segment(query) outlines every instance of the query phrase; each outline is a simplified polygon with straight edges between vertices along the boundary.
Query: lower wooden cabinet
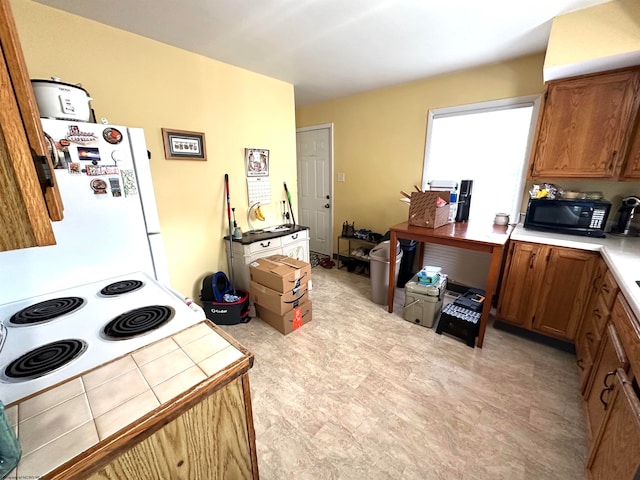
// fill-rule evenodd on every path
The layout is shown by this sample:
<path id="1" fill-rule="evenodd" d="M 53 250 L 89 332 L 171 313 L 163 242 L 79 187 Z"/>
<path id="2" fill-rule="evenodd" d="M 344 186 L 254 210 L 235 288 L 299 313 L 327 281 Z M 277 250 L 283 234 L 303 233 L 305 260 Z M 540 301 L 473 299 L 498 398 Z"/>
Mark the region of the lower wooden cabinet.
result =
<path id="1" fill-rule="evenodd" d="M 628 363 L 621 343 L 614 325 L 610 323 L 605 330 L 599 349 L 594 359 L 594 365 L 585 390 L 584 401 L 587 424 L 587 431 L 589 438 L 593 439 L 597 435 L 609 404 L 611 400 L 614 381 L 613 377 L 618 368 L 627 369 Z"/>
<path id="2" fill-rule="evenodd" d="M 515 241 L 511 244 L 504 275 L 497 314 L 499 319 L 542 334 L 568 341 L 574 340 L 589 299 L 591 294 L 593 273 L 599 257 L 597 253 L 569 248 Z"/>
<path id="3" fill-rule="evenodd" d="M 613 302 L 618 291 L 617 283 L 604 263 L 602 260 L 596 268 L 590 300 L 575 340 L 577 363 L 579 370 L 581 391 L 586 395 L 587 381 L 590 377 L 592 365 L 596 362 L 596 358 L 605 333 L 605 327 L 610 317 L 610 313 Z"/>
<path id="4" fill-rule="evenodd" d="M 117 457 L 104 467 L 89 477 L 90 480 L 120 480 L 125 479 L 148 480 L 190 480 L 259 479 L 250 402 L 248 398 L 248 378 L 246 373 L 218 390 L 154 433 Z"/>
<path id="5" fill-rule="evenodd" d="M 611 379 L 613 387 L 605 416 L 597 437 L 591 447 L 586 468 L 587 478 L 593 480 L 637 480 L 640 467 L 640 402 L 638 398 L 638 385 L 636 381 L 630 381 L 626 373 L 621 369 L 617 369 Z"/>

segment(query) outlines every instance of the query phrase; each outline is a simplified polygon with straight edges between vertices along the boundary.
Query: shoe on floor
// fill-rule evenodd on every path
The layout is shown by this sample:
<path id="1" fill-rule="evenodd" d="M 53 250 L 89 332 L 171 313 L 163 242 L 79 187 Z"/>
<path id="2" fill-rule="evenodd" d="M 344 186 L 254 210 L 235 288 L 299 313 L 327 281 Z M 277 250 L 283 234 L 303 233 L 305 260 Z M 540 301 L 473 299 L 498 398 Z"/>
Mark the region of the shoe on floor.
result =
<path id="1" fill-rule="evenodd" d="M 325 257 L 319 261 L 319 265 L 325 268 L 330 269 L 334 267 L 335 266 L 335 262 L 332 261 L 330 257 Z"/>

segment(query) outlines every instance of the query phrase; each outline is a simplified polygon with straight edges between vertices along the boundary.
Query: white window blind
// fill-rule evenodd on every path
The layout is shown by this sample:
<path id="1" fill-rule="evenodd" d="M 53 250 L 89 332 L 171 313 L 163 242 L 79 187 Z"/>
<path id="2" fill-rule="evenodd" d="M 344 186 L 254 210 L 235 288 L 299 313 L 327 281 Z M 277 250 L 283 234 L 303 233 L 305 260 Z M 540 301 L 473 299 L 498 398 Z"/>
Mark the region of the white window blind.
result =
<path id="1" fill-rule="evenodd" d="M 496 213 L 509 213 L 511 222 L 518 222 L 526 169 L 537 113 L 537 96 L 434 110 L 429 112 L 422 186 L 428 189 L 428 183 L 434 180 L 454 180 L 460 185 L 461 180 L 473 180 L 473 186 L 469 221 L 492 224 Z M 438 265 L 449 275 L 450 281 L 480 288 L 485 286 L 489 263 L 489 255 L 450 247 L 426 244 L 423 265 Z"/>

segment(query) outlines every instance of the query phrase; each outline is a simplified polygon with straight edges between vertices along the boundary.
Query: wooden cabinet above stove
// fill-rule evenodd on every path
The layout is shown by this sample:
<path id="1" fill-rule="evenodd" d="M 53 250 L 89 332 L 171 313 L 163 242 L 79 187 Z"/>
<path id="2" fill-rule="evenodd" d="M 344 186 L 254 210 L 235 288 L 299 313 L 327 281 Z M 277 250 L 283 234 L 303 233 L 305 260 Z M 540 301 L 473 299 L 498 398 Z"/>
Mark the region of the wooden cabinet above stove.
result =
<path id="1" fill-rule="evenodd" d="M 47 149 L 36 103 L 11 11 L 9 0 L 0 0 L 0 45 L 2 53 L 0 57 L 0 148 L 0 187 L 2 191 L 3 207 L 0 211 L 0 251 L 56 244 L 51 221 L 63 220 L 62 202 L 55 184 L 55 177 Z"/>

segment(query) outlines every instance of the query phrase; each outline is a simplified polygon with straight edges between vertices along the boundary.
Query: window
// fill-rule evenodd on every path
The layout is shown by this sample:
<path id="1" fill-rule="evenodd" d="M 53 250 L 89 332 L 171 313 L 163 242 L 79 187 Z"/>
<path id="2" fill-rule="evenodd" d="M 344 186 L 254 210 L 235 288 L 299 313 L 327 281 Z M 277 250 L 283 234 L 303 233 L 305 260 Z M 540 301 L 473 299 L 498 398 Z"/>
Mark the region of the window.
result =
<path id="1" fill-rule="evenodd" d="M 460 184 L 460 180 L 473 180 L 470 221 L 492 223 L 497 212 L 509 213 L 513 222 L 518 220 L 530 143 L 534 127 L 536 100 L 527 97 L 508 101 L 490 102 L 430 111 L 423 174 L 423 189 L 431 180 L 453 180 Z"/>
<path id="2" fill-rule="evenodd" d="M 496 213 L 509 213 L 511 222 L 518 222 L 525 179 L 525 169 L 528 161 L 537 115 L 539 96 L 534 96 L 433 110 L 429 112 L 422 185 L 423 190 L 428 188 L 428 182 L 435 180 L 452 180 L 460 184 L 461 180 L 473 180 L 472 196 L 469 221 L 492 224 Z M 490 260 L 489 254 L 427 243 L 422 265 L 440 266 L 449 277 L 449 282 L 480 288 L 485 287 Z"/>

